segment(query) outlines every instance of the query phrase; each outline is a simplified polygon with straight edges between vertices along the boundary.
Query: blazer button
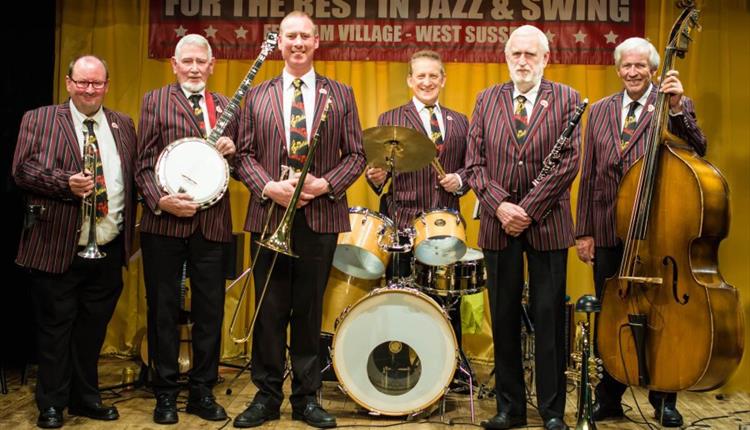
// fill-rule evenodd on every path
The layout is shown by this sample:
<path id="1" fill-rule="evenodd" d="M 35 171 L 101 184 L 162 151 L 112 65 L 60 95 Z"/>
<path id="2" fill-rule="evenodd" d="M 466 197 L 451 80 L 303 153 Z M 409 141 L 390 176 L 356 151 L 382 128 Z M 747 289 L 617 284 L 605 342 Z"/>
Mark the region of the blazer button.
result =
<path id="1" fill-rule="evenodd" d="M 518 162 L 519 167 L 520 166 L 524 166 L 522 165 L 524 164 L 522 160 Z"/>

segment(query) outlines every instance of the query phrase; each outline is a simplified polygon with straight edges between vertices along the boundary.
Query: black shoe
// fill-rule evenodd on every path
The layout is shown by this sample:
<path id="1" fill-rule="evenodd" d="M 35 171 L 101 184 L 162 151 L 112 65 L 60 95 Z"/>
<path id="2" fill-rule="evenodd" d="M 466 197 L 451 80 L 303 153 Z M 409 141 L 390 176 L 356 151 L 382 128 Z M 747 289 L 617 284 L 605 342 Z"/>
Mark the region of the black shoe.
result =
<path id="1" fill-rule="evenodd" d="M 214 421 L 218 421 L 225 420 L 227 417 L 225 410 L 222 406 L 218 404 L 213 396 L 205 396 L 197 399 L 189 399 L 187 404 L 186 411 L 188 413 L 196 415 L 205 420 Z"/>
<path id="2" fill-rule="evenodd" d="M 659 408 L 655 408 L 655 418 L 662 426 L 667 427 L 681 427 L 683 424 L 683 418 L 679 411 L 677 410 L 675 405 L 664 405 L 663 411 Z"/>
<path id="3" fill-rule="evenodd" d="M 156 405 L 153 414 L 153 421 L 158 424 L 174 424 L 178 422 L 178 417 L 176 401 L 176 394 L 164 393 L 160 393 L 156 395 Z"/>
<path id="4" fill-rule="evenodd" d="M 316 402 L 310 402 L 305 407 L 303 411 L 294 410 L 293 407 L 292 416 L 292 420 L 301 420 L 311 426 L 319 428 L 333 428 L 337 426 L 335 417 L 330 414 L 326 411 Z"/>
<path id="5" fill-rule="evenodd" d="M 239 415 L 234 419 L 233 426 L 239 428 L 257 427 L 267 421 L 276 420 L 280 419 L 280 414 L 278 408 L 274 409 L 269 408 L 266 404 L 259 402 L 253 402 Z"/>
<path id="6" fill-rule="evenodd" d="M 621 404 L 611 404 L 603 403 L 598 401 L 593 405 L 592 412 L 592 419 L 597 422 L 609 419 L 622 418 L 624 417 L 624 413 Z"/>
<path id="7" fill-rule="evenodd" d="M 505 412 L 501 412 L 490 419 L 486 421 L 481 421 L 481 426 L 484 428 L 496 430 L 500 430 L 526 426 L 527 424 L 527 420 L 525 416 L 512 416 Z"/>
<path id="8" fill-rule="evenodd" d="M 43 428 L 58 428 L 62 427 L 63 423 L 63 408 L 55 407 L 49 407 L 39 412 L 40 413 L 36 423 L 38 427 Z"/>
<path id="9" fill-rule="evenodd" d="M 568 427 L 563 420 L 564 419 L 558 418 L 552 418 L 550 419 L 545 421 L 544 425 L 544 429 L 547 430 L 568 430 Z"/>
<path id="10" fill-rule="evenodd" d="M 98 402 L 91 404 L 84 404 L 76 406 L 70 405 L 68 411 L 70 415 L 78 416 L 82 416 L 97 420 L 102 420 L 106 421 L 117 420 L 119 417 L 118 409 L 114 406 L 106 406 Z"/>

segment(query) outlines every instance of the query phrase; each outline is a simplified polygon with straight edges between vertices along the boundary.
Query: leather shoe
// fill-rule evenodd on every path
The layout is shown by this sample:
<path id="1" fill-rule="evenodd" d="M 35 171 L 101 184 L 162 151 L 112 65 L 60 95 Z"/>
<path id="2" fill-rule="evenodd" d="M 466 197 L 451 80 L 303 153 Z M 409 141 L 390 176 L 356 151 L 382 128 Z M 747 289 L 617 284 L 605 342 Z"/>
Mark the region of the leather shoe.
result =
<path id="1" fill-rule="evenodd" d="M 70 405 L 68 411 L 70 415 L 79 416 L 84 416 L 92 419 L 108 421 L 119 419 L 119 414 L 117 408 L 114 406 L 106 406 L 98 402 L 91 404 L 84 404 L 76 406 Z"/>
<path id="2" fill-rule="evenodd" d="M 663 410 L 659 408 L 655 408 L 655 418 L 662 426 L 667 427 L 681 427 L 683 424 L 683 418 L 679 411 L 677 410 L 675 405 L 665 405 Z"/>
<path id="3" fill-rule="evenodd" d="M 234 419 L 233 426 L 237 428 L 247 428 L 260 426 L 262 424 L 267 421 L 277 420 L 281 417 L 278 409 L 271 409 L 266 404 L 259 402 L 253 402 L 239 415 Z"/>
<path id="4" fill-rule="evenodd" d="M 489 420 L 480 422 L 480 425 L 484 428 L 498 430 L 508 429 L 518 427 L 522 427 L 527 425 L 527 420 L 525 416 L 512 416 L 505 412 L 500 412 Z"/>
<path id="5" fill-rule="evenodd" d="M 311 426 L 319 428 L 333 428 L 337 426 L 335 417 L 330 414 L 326 411 L 318 404 L 315 402 L 309 402 L 302 412 L 293 409 L 292 414 L 292 420 L 301 420 Z"/>
<path id="6" fill-rule="evenodd" d="M 620 418 L 624 417 L 624 412 L 620 403 L 616 404 L 606 403 L 596 401 L 592 408 L 592 419 L 596 422 L 616 418 Z"/>
<path id="7" fill-rule="evenodd" d="M 561 418 L 552 418 L 544 422 L 544 429 L 547 430 L 568 430 L 568 427 L 565 423 Z"/>
<path id="8" fill-rule="evenodd" d="M 160 393 L 156 395 L 156 405 L 153 414 L 153 421 L 158 424 L 174 424 L 178 422 L 178 417 L 176 401 L 176 394 L 164 393 Z"/>
<path id="9" fill-rule="evenodd" d="M 62 427 L 63 423 L 63 408 L 55 407 L 49 407 L 41 411 L 38 418 L 36 423 L 38 427 L 43 428 L 58 428 Z"/>
<path id="10" fill-rule="evenodd" d="M 225 420 L 227 417 L 225 410 L 222 406 L 218 404 L 213 396 L 204 396 L 196 399 L 189 399 L 187 404 L 186 411 L 188 413 L 196 415 L 205 420 L 214 421 L 218 421 Z"/>

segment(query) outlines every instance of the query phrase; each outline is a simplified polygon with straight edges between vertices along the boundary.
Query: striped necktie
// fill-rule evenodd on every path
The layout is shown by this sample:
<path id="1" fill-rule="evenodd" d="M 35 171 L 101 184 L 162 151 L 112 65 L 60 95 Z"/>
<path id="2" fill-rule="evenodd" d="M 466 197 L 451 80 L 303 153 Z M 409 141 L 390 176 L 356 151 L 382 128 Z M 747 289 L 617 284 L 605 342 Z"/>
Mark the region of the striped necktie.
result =
<path id="1" fill-rule="evenodd" d="M 93 128 L 95 121 L 91 118 L 84 120 L 84 124 L 87 128 L 88 138 L 88 143 L 92 144 L 96 155 L 96 172 L 92 172 L 95 176 L 96 210 L 96 221 L 98 222 L 108 215 L 108 200 L 105 177 L 104 177 L 102 161 L 97 139 Z"/>
<path id="2" fill-rule="evenodd" d="M 639 102 L 633 100 L 630 104 L 629 110 L 626 116 L 621 135 L 620 148 L 623 152 L 628 146 L 637 127 L 637 119 L 635 113 L 636 110 L 639 105 Z"/>
<path id="3" fill-rule="evenodd" d="M 439 125 L 438 119 L 435 111 L 436 105 L 425 105 L 425 107 L 428 111 L 430 116 L 430 138 L 435 144 L 438 150 L 438 152 L 442 151 L 443 137 Z"/>
<path id="4" fill-rule="evenodd" d="M 518 144 L 523 145 L 525 142 L 527 135 L 528 120 L 528 116 L 525 104 L 526 100 L 526 96 L 520 95 L 515 98 L 516 103 L 514 111 L 514 121 L 516 132 L 516 137 Z"/>
<path id="5" fill-rule="evenodd" d="M 302 80 L 298 78 L 293 81 L 294 93 L 291 109 L 290 128 L 290 143 L 288 159 L 289 166 L 298 171 L 302 169 L 308 153 L 308 144 L 304 102 L 302 94 Z"/>

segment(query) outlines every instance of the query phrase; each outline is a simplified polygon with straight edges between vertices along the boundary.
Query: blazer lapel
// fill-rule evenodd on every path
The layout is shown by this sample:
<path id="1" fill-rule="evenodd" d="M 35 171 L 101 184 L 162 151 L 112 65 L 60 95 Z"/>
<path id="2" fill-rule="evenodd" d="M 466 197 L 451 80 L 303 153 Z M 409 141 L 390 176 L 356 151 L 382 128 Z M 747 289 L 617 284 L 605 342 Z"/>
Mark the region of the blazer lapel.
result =
<path id="1" fill-rule="evenodd" d="M 656 100 L 657 91 L 655 86 L 651 85 L 650 92 L 645 105 L 638 120 L 638 125 L 631 138 L 630 143 L 623 152 L 624 155 L 632 149 L 639 140 L 649 125 L 654 114 L 655 108 L 654 104 Z"/>
<path id="2" fill-rule="evenodd" d="M 608 106 L 608 117 L 607 119 L 609 131 L 611 133 L 612 137 L 611 141 L 615 143 L 618 155 L 620 153 L 621 129 L 621 117 L 623 98 L 623 93 L 620 92 L 611 100 Z"/>
<path id="3" fill-rule="evenodd" d="M 537 97 L 537 98 L 533 107 L 529 124 L 527 128 L 528 134 L 525 140 L 525 143 L 529 142 L 537 132 L 538 127 L 536 125 L 545 118 L 549 110 L 550 100 L 552 94 L 550 82 L 542 79 Z"/>
<path id="4" fill-rule="evenodd" d="M 126 176 L 127 174 L 126 168 L 129 164 L 130 154 L 128 152 L 128 148 L 123 144 L 124 138 L 123 140 L 122 132 L 120 128 L 121 124 L 118 123 L 117 118 L 112 112 L 107 109 L 104 110 L 106 119 L 113 136 L 118 153 L 121 159 L 121 166 L 123 170 L 123 175 Z"/>
<path id="5" fill-rule="evenodd" d="M 452 116 L 448 113 L 446 109 L 441 106 L 441 114 L 443 121 L 445 131 L 445 135 L 443 137 L 443 145 L 447 144 L 450 140 L 452 129 Z"/>
<path id="6" fill-rule="evenodd" d="M 72 116 L 68 103 L 66 102 L 61 105 L 57 113 L 57 120 L 65 137 L 66 148 L 71 154 L 78 171 L 83 170 L 82 152 L 80 146 L 78 137 L 76 135 L 75 128 L 73 123 Z"/>
<path id="7" fill-rule="evenodd" d="M 513 101 L 513 83 L 505 83 L 500 90 L 500 102 L 502 105 L 501 114 L 504 118 L 501 120 L 506 124 L 510 124 L 510 127 L 506 130 L 510 137 L 502 137 L 502 141 L 510 140 L 513 143 L 512 148 L 519 148 L 516 136 L 515 122 L 513 116 L 514 112 Z"/>
<path id="8" fill-rule="evenodd" d="M 269 87 L 269 96 L 271 103 L 273 118 L 280 135 L 286 139 L 286 134 L 284 126 L 283 109 L 283 80 L 281 77 L 277 77 L 273 83 Z M 282 145 L 282 153 L 286 158 L 287 151 L 286 149 L 288 142 L 284 141 Z"/>
<path id="9" fill-rule="evenodd" d="M 325 100 L 324 95 L 331 97 L 328 81 L 322 76 L 316 74 L 315 102 L 314 117 L 313 127 L 310 132 L 315 133 L 316 129 L 315 126 L 319 124 L 323 113 Z M 310 144 L 314 136 L 314 135 L 309 137 Z"/>
<path id="10" fill-rule="evenodd" d="M 411 124 L 411 128 L 419 131 L 423 134 L 429 137 L 429 133 L 425 129 L 420 116 L 416 109 L 416 107 L 411 100 L 404 108 L 405 119 Z"/>
<path id="11" fill-rule="evenodd" d="M 193 112 L 192 104 L 185 96 L 179 84 L 173 84 L 171 90 L 171 97 L 178 111 L 184 112 L 185 116 L 189 118 L 193 125 L 194 125 L 195 137 L 201 136 L 200 127 L 197 121 Z"/>

